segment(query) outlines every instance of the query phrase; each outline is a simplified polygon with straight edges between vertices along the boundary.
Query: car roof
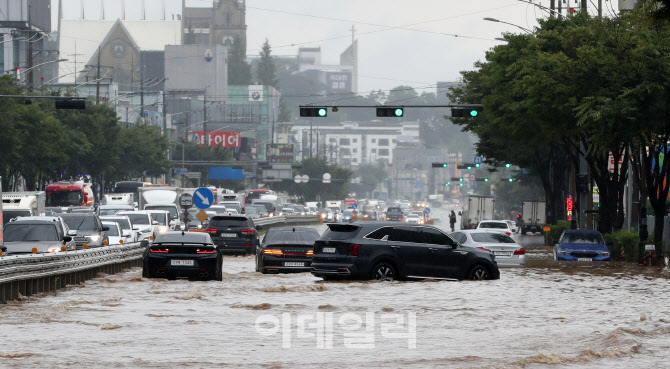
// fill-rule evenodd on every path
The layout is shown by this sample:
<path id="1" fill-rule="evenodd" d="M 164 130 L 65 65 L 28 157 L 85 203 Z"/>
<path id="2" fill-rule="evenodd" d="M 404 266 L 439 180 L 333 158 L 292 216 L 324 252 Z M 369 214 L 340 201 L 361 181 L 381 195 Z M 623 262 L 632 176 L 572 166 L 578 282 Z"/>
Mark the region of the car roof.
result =
<path id="1" fill-rule="evenodd" d="M 76 212 L 78 213 L 65 213 L 59 214 L 59 217 L 65 218 L 88 217 L 93 217 L 97 216 L 96 214 L 92 213 L 80 212 Z"/>
<path id="2" fill-rule="evenodd" d="M 61 216 L 29 216 L 27 217 L 21 217 L 15 218 L 14 222 L 18 222 L 19 221 L 23 222 L 28 221 L 45 221 L 58 222 L 62 221 L 58 218 Z"/>
<path id="3" fill-rule="evenodd" d="M 118 227 L 118 223 L 110 221 L 103 221 L 103 223 L 102 221 L 103 225 L 117 225 Z"/>
<path id="4" fill-rule="evenodd" d="M 11 224 L 15 224 L 19 223 L 33 225 L 41 225 L 48 224 L 53 225 L 57 222 L 54 221 L 42 220 L 26 220 L 22 221 L 12 221 L 8 222 L 6 226 Z"/>
<path id="5" fill-rule="evenodd" d="M 492 223 L 490 222 L 497 223 L 507 223 L 507 221 L 503 220 L 483 220 L 479 222 L 480 224 L 485 222 Z"/>
<path id="6" fill-rule="evenodd" d="M 500 234 L 500 232 L 497 232 L 486 229 L 465 229 L 463 230 L 458 230 L 452 233 L 454 233 L 459 232 L 468 234 L 479 233 L 485 233 L 496 234 Z"/>
<path id="7" fill-rule="evenodd" d="M 122 211 L 117 213 L 116 215 L 124 215 L 137 214 L 141 214 L 150 215 L 149 211 L 143 210 L 141 211 Z"/>
<path id="8" fill-rule="evenodd" d="M 564 233 L 571 233 L 592 234 L 602 234 L 598 231 L 590 230 L 565 230 Z"/>

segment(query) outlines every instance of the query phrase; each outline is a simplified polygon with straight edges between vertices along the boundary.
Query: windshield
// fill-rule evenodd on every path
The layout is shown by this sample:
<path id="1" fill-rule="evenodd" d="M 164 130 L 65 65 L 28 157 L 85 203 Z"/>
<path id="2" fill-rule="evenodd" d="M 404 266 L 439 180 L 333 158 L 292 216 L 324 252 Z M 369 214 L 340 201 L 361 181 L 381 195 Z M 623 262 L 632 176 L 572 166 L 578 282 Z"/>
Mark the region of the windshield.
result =
<path id="1" fill-rule="evenodd" d="M 126 219 L 120 218 L 122 219 L 109 219 L 110 222 L 114 222 L 118 224 L 119 224 L 120 228 L 124 230 L 129 230 L 131 229 L 129 221 Z"/>
<path id="2" fill-rule="evenodd" d="M 82 204 L 82 197 L 80 189 L 75 191 L 53 191 L 47 193 L 46 201 L 46 205 L 50 207 L 55 207 L 78 206 Z"/>
<path id="3" fill-rule="evenodd" d="M 565 233 L 561 242 L 564 243 L 575 243 L 596 244 L 604 244 L 602 236 L 598 233 Z"/>
<path id="4" fill-rule="evenodd" d="M 145 210 L 158 210 L 167 211 L 170 213 L 170 217 L 173 219 L 177 219 L 178 217 L 178 211 L 176 207 L 177 206 L 157 205 L 147 205 L 146 207 L 145 205 Z"/>
<path id="5" fill-rule="evenodd" d="M 152 212 L 151 217 L 154 221 L 156 221 L 161 225 L 167 225 L 166 213 L 153 213 Z"/>
<path id="6" fill-rule="evenodd" d="M 319 237 L 319 233 L 313 229 L 294 229 L 284 229 L 277 231 L 271 229 L 266 235 L 264 241 L 265 244 L 297 244 L 312 245 Z"/>
<path id="7" fill-rule="evenodd" d="M 274 209 L 274 205 L 270 202 L 255 202 L 254 205 L 255 206 L 259 205 L 264 207 L 267 212 L 272 212 Z"/>
<path id="8" fill-rule="evenodd" d="M 61 216 L 65 222 L 71 230 L 96 230 L 96 224 L 94 216 Z"/>
<path id="9" fill-rule="evenodd" d="M 102 224 L 109 227 L 109 231 L 108 229 L 107 234 L 109 236 L 119 236 L 118 227 L 116 224 Z"/>
<path id="10" fill-rule="evenodd" d="M 140 214 L 123 214 L 127 216 L 128 216 L 133 224 L 139 224 L 146 225 L 150 224 L 149 219 L 146 214 L 138 213 Z"/>
<path id="11" fill-rule="evenodd" d="M 128 210 L 126 209 L 99 209 L 99 215 L 114 215 L 118 212 L 124 210 Z"/>
<path id="12" fill-rule="evenodd" d="M 474 242 L 483 243 L 515 243 L 515 241 L 509 236 L 502 233 L 472 233 L 471 236 Z"/>
<path id="13" fill-rule="evenodd" d="M 479 226 L 478 228 L 482 228 L 501 229 L 507 229 L 509 224 L 501 222 L 500 223 L 496 222 L 482 222 Z"/>
<path id="14" fill-rule="evenodd" d="M 58 241 L 58 233 L 55 225 L 49 224 L 37 225 L 39 224 L 31 224 L 9 223 L 4 230 L 4 242 L 25 241 Z"/>
<path id="15" fill-rule="evenodd" d="M 3 211 L 3 225 L 7 224 L 10 220 L 17 217 L 30 216 L 31 216 L 31 214 L 29 210 L 7 210 Z"/>

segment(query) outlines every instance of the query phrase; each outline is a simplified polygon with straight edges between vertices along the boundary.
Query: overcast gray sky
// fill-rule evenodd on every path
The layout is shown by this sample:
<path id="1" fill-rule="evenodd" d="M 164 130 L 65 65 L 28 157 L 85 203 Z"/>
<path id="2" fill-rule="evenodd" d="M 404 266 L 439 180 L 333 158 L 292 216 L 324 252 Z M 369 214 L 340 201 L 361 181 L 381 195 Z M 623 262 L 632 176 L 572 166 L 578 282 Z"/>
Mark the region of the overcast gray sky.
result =
<path id="1" fill-rule="evenodd" d="M 453 81 L 459 79 L 459 71 L 472 69 L 475 61 L 483 59 L 485 52 L 501 42 L 494 40 L 504 32 L 524 32 L 517 27 L 483 20 L 487 16 L 530 29 L 537 25 L 536 19 L 548 16 L 537 7 L 517 0 L 247 0 L 248 55 L 256 55 L 266 37 L 272 46 L 274 55 L 295 55 L 299 46 L 321 47 L 324 64 L 339 64 L 339 55 L 350 45 L 352 24 L 356 29 L 356 36 L 359 40 L 359 92 L 364 93 L 374 89 L 387 90 L 402 84 L 421 88 L 418 92 L 425 91 L 434 92 L 435 81 Z M 65 19 L 79 19 L 83 3 L 86 19 L 100 19 L 101 0 L 63 0 Z M 145 0 L 147 19 L 161 19 L 164 5 L 168 20 L 181 12 L 181 0 Z M 105 18 L 114 20 L 121 15 L 121 0 L 103 0 L 105 5 Z M 126 19 L 140 19 L 142 0 L 126 0 Z M 187 0 L 187 6 L 211 6 L 212 0 Z M 57 0 L 53 0 L 53 27 L 56 28 Z M 609 5 L 615 1 L 602 1 L 607 7 L 603 14 L 610 15 Z M 550 0 L 534 0 L 547 8 Z M 578 0 L 564 0 L 575 7 Z"/>

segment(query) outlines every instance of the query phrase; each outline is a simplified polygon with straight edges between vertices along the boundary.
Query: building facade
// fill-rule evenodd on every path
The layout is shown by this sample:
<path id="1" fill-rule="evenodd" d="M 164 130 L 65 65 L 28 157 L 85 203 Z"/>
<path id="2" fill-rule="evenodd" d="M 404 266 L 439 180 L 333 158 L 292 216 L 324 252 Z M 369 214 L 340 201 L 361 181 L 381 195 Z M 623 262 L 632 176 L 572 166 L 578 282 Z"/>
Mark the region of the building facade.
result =
<path id="1" fill-rule="evenodd" d="M 192 43 L 204 45 L 223 45 L 230 49 L 237 37 L 243 45 L 243 50 L 246 50 L 246 7 L 245 0 L 215 0 L 211 7 L 186 7 L 183 1 L 183 36 L 186 43 Z"/>

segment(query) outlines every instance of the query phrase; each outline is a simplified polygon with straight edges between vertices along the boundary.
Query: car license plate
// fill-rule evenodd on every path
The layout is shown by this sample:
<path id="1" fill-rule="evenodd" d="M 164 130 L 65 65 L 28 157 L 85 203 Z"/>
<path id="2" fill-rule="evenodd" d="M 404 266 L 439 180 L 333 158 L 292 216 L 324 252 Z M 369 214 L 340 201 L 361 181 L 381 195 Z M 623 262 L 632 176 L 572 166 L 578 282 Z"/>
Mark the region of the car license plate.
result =
<path id="1" fill-rule="evenodd" d="M 235 233 L 223 233 L 222 232 L 221 237 L 232 238 L 236 238 L 237 236 L 237 234 Z"/>
<path id="2" fill-rule="evenodd" d="M 304 267 L 305 265 L 305 263 L 301 262 L 286 262 L 285 261 L 284 266 L 289 267 Z"/>
<path id="3" fill-rule="evenodd" d="M 592 258 L 579 258 L 576 260 L 581 261 L 592 261 Z"/>
<path id="4" fill-rule="evenodd" d="M 494 252 L 494 255 L 497 256 L 511 256 L 512 254 L 512 252 Z"/>
<path id="5" fill-rule="evenodd" d="M 323 253 L 334 253 L 336 252 L 336 248 L 329 247 L 325 247 L 322 249 Z"/>
<path id="6" fill-rule="evenodd" d="M 194 261 L 192 260 L 171 260 L 171 265 L 174 266 L 192 266 L 194 265 Z"/>

